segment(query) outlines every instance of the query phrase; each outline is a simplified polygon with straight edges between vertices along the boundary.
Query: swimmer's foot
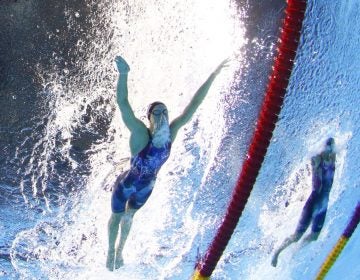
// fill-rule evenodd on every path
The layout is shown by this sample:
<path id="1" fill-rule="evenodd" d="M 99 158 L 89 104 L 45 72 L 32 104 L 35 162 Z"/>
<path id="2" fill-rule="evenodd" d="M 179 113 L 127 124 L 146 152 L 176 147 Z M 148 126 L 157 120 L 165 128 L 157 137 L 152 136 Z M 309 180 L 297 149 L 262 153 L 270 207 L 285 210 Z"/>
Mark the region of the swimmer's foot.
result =
<path id="1" fill-rule="evenodd" d="M 106 263 L 106 268 L 107 266 L 108 270 L 113 271 L 114 269 L 114 264 L 115 250 L 113 249 L 109 249 L 108 252 Z"/>
<path id="2" fill-rule="evenodd" d="M 303 242 L 306 243 L 313 242 L 311 241 L 316 241 L 318 239 L 319 233 L 312 232 L 307 236 L 305 237 Z"/>
<path id="3" fill-rule="evenodd" d="M 271 263 L 271 264 L 274 268 L 275 267 L 277 266 L 278 258 L 279 254 L 277 253 L 276 252 L 272 258 Z"/>
<path id="4" fill-rule="evenodd" d="M 123 266 L 124 264 L 121 252 L 120 254 L 117 254 L 115 260 L 115 269 L 117 269 Z"/>

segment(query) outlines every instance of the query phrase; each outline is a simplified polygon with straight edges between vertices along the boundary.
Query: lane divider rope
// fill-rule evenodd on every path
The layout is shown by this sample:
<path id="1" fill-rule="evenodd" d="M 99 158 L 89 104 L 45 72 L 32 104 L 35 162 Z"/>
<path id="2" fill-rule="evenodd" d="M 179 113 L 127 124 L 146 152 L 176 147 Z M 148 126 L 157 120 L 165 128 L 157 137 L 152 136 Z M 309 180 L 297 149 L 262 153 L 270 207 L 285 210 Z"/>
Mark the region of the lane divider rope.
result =
<path id="1" fill-rule="evenodd" d="M 203 258 L 197 264 L 192 279 L 197 280 L 209 279 L 229 241 L 250 195 L 265 156 L 268 147 L 282 106 L 286 91 L 292 71 L 301 33 L 302 25 L 306 8 L 307 0 L 287 0 L 287 5 L 278 43 L 277 53 L 267 87 L 265 97 L 260 112 L 255 130 L 244 162 L 234 190 L 226 213 L 216 235 Z"/>
<path id="2" fill-rule="evenodd" d="M 324 279 L 326 275 L 336 261 L 338 257 L 339 256 L 349 240 L 356 228 L 359 223 L 360 219 L 360 202 L 358 202 L 357 206 L 351 219 L 348 224 L 343 233 L 331 251 L 320 268 L 318 273 L 316 277 L 316 280 L 320 280 Z"/>

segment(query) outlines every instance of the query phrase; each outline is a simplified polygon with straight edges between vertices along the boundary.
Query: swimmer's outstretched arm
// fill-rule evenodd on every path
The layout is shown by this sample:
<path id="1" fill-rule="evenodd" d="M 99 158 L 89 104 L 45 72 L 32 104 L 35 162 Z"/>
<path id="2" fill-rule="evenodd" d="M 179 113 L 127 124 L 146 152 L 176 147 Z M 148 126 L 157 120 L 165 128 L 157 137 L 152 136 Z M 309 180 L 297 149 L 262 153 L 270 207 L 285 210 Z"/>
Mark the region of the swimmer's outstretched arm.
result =
<path id="1" fill-rule="evenodd" d="M 116 56 L 115 60 L 119 73 L 119 77 L 117 85 L 117 102 L 124 122 L 131 132 L 135 130 L 140 126 L 141 128 L 145 126 L 142 121 L 136 118 L 133 109 L 132 109 L 128 100 L 128 88 L 127 84 L 128 78 L 128 73 L 130 70 L 130 68 L 126 61 L 120 56 Z"/>
<path id="2" fill-rule="evenodd" d="M 177 134 L 178 130 L 190 120 L 204 99 L 208 92 L 212 84 L 216 77 L 220 72 L 227 64 L 229 60 L 227 59 L 222 61 L 218 67 L 211 74 L 208 78 L 203 84 L 197 91 L 190 102 L 184 110 L 182 114 L 178 117 L 173 120 L 170 125 L 171 138 L 173 142 Z"/>
<path id="3" fill-rule="evenodd" d="M 128 73 L 130 70 L 130 68 L 126 61 L 120 56 L 116 56 L 115 60 L 119 74 L 119 77 L 117 85 L 117 102 L 121 113 L 122 119 L 125 124 L 130 131 L 130 150 L 132 155 L 138 152 L 148 141 L 148 133 L 146 125 L 139 119 L 135 115 L 133 109 L 132 109 L 128 100 L 128 88 L 127 84 L 128 78 Z"/>
<path id="4" fill-rule="evenodd" d="M 135 132 L 144 130 L 147 131 L 144 123 L 140 119 L 136 118 L 133 110 L 130 105 L 128 98 L 128 88 L 127 83 L 128 79 L 128 75 L 130 68 L 126 61 L 120 55 L 115 58 L 116 65 L 119 72 L 119 77 L 117 85 L 116 98 L 121 114 L 122 119 L 127 127 L 131 132 Z"/>

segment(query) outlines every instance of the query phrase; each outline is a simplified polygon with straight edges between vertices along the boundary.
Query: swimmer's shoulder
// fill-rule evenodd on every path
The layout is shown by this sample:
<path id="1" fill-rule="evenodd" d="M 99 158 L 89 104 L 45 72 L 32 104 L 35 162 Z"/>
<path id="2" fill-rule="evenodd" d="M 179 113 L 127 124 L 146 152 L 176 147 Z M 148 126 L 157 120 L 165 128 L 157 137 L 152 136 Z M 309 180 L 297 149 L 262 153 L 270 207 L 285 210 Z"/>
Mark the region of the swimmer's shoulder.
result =
<path id="1" fill-rule="evenodd" d="M 321 162 L 322 157 L 320 156 L 322 155 L 315 155 L 317 156 L 313 156 L 311 159 L 311 164 L 313 168 L 318 168 Z"/>

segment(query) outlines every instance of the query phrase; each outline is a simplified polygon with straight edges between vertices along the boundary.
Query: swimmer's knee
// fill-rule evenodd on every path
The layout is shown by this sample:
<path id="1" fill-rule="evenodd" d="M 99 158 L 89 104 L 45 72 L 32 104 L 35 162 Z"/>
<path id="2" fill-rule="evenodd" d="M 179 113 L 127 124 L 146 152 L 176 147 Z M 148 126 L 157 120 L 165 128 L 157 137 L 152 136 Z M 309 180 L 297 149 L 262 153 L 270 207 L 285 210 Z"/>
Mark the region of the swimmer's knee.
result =
<path id="1" fill-rule="evenodd" d="M 132 219 L 135 214 L 136 213 L 138 209 L 131 208 L 127 208 L 124 215 L 127 219 Z"/>
<path id="2" fill-rule="evenodd" d="M 311 232 L 310 236 L 310 240 L 313 241 L 317 240 L 320 234 L 320 230 L 319 232 Z"/>
<path id="3" fill-rule="evenodd" d="M 124 224 L 126 225 L 132 222 L 132 216 L 126 215 L 124 215 L 121 221 L 123 226 Z"/>
<path id="4" fill-rule="evenodd" d="M 302 232 L 298 232 L 294 233 L 291 237 L 291 239 L 294 243 L 295 242 L 299 241 L 303 234 Z"/>
<path id="5" fill-rule="evenodd" d="M 121 220 L 122 226 L 126 226 L 124 227 L 127 228 L 131 227 L 133 219 L 133 217 L 136 211 L 126 211 L 124 215 Z"/>
<path id="6" fill-rule="evenodd" d="M 120 221 L 122 217 L 124 214 L 124 212 L 120 213 L 114 213 L 114 211 L 111 215 L 110 220 L 111 223 L 120 223 Z"/>

